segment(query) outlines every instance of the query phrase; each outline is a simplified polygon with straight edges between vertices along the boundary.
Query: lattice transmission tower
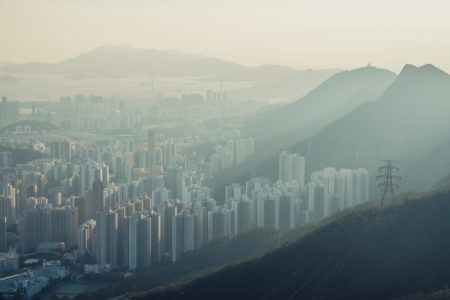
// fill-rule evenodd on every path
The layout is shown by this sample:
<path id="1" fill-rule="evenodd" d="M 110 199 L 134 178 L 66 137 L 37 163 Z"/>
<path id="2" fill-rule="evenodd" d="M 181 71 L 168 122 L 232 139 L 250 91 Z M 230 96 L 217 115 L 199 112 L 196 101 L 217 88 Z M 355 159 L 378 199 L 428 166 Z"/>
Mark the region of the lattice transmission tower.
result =
<path id="1" fill-rule="evenodd" d="M 377 177 L 377 181 L 379 181 L 378 186 L 382 191 L 381 203 L 387 199 L 388 195 L 393 196 L 395 195 L 396 191 L 398 191 L 401 177 L 395 174 L 399 172 L 399 168 L 395 164 L 398 162 L 395 160 L 383 160 L 384 165 L 380 166 L 378 170 L 380 174 Z"/>

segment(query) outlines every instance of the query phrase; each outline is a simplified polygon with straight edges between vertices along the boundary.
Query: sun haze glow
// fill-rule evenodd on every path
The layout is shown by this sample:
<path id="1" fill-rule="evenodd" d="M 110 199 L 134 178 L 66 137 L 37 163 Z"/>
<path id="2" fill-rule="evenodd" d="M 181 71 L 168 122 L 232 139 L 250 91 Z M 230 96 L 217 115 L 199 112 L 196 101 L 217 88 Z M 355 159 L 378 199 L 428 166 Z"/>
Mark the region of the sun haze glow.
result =
<path id="1" fill-rule="evenodd" d="M 277 63 L 302 68 L 356 67 L 370 63 L 397 71 L 406 63 L 418 64 L 433 63 L 446 70 L 450 70 L 450 59 L 448 52 L 450 45 L 450 20 L 448 16 L 450 2 L 441 0 L 420 1 L 410 0 L 381 0 L 377 1 L 355 0 L 334 1 L 328 0 L 311 1 L 297 0 L 278 1 L 256 0 L 243 1 L 193 0 L 123 1 L 89 0 L 38 0 L 32 1 L 0 0 L 0 62 L 58 61 L 106 44 L 126 44 L 133 47 L 144 48 L 171 49 L 221 58 L 247 65 L 256 65 L 266 63 Z"/>

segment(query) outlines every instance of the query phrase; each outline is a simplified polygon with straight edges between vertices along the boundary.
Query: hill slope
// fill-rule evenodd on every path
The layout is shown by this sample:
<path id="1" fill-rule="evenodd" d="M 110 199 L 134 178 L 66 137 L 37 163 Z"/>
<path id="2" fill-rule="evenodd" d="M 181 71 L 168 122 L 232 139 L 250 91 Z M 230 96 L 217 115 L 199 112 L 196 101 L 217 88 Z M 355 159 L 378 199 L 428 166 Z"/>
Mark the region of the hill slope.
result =
<path id="1" fill-rule="evenodd" d="M 272 178 L 276 177 L 278 157 L 278 153 L 283 150 L 290 149 L 295 146 L 303 151 L 303 147 L 298 147 L 299 143 L 309 139 L 336 120 L 345 116 L 364 103 L 371 102 L 378 98 L 395 78 L 395 74 L 389 71 L 372 67 L 366 67 L 339 73 L 326 80 L 304 97 L 293 103 L 261 113 L 243 129 L 248 134 L 256 138 L 255 154 L 241 164 L 221 171 L 215 174 L 216 182 L 215 197 L 222 200 L 225 187 L 234 182 L 241 182 L 247 180 L 253 173 Z"/>
<path id="2" fill-rule="evenodd" d="M 388 299 L 421 292 L 429 292 L 443 288 L 450 283 L 450 255 L 450 217 L 450 193 L 446 192 L 408 201 L 402 205 L 396 205 L 380 210 L 357 211 L 334 221 L 300 240 L 259 259 L 228 268 L 206 277 L 195 280 L 188 284 L 137 296 L 134 299 L 333 299 Z"/>
<path id="3" fill-rule="evenodd" d="M 115 77 L 138 76 L 195 76 L 216 75 L 234 73 L 245 70 L 245 68 L 236 64 L 222 60 L 203 56 L 193 55 L 172 51 L 164 51 L 149 49 L 138 49 L 125 46 L 104 46 L 94 50 L 60 62 L 54 63 L 39 63 L 13 64 L 2 66 L 3 70 L 14 73 L 39 73 L 60 74 L 76 76 L 96 76 Z"/>
<path id="4" fill-rule="evenodd" d="M 318 118 L 326 117 L 328 123 L 344 115 L 365 102 L 375 100 L 395 78 L 395 74 L 387 70 L 379 69 L 372 67 L 366 67 L 348 71 L 344 71 L 337 74 L 326 80 L 316 88 L 299 100 L 264 113 L 248 124 L 244 130 L 248 134 L 258 139 L 272 138 L 298 129 L 312 122 L 316 122 Z"/>
<path id="5" fill-rule="evenodd" d="M 89 275 L 82 280 L 95 280 L 106 281 L 113 284 L 113 288 L 109 287 L 89 294 L 81 294 L 74 298 L 77 300 L 85 300 L 108 299 L 126 294 L 144 292 L 151 288 L 156 288 L 168 285 L 176 284 L 197 278 L 203 274 L 207 274 L 231 264 L 263 256 L 263 255 L 272 251 L 281 245 L 295 240 L 313 230 L 315 225 L 310 224 L 288 231 L 277 231 L 269 229 L 256 228 L 246 232 L 230 238 L 224 238 L 212 241 L 206 244 L 200 249 L 190 252 L 185 253 L 180 259 L 173 263 L 168 261 L 153 265 L 149 268 L 140 269 L 131 276 L 124 278 L 123 276 L 125 272 L 114 272 L 103 275 Z"/>
<path id="6" fill-rule="evenodd" d="M 399 159 L 406 188 L 426 189 L 430 188 L 430 184 L 446 175 L 441 170 L 428 168 L 439 163 L 450 165 L 450 161 L 447 155 L 432 156 L 433 153 L 439 153 L 439 146 L 449 136 L 448 131 L 450 124 L 448 113 L 450 109 L 450 76 L 444 72 L 431 65 L 426 65 L 419 68 L 407 64 L 392 85 L 374 103 L 367 103 L 327 127 L 309 141 L 300 143 L 291 149 L 308 154 L 308 169 L 312 171 L 325 166 L 348 167 L 365 167 L 373 170 L 377 168 L 381 159 Z M 432 174 L 434 181 L 426 181 L 421 177 L 429 170 Z"/>
<path id="7" fill-rule="evenodd" d="M 216 196 L 220 197 L 224 187 L 238 180 L 246 180 L 251 174 L 251 170 L 260 175 L 272 178 L 277 178 L 278 151 L 285 149 L 305 154 L 307 164 L 307 173 L 329 166 L 340 168 L 364 167 L 371 171 L 373 181 L 381 159 L 398 159 L 403 179 L 402 190 L 411 190 L 422 191 L 429 190 L 439 180 L 445 176 L 450 168 L 450 157 L 448 149 L 450 142 L 448 110 L 450 112 L 450 75 L 431 65 L 425 65 L 421 67 L 406 65 L 395 80 L 376 101 L 365 103 L 341 118 L 332 122 L 319 131 L 316 123 L 311 124 L 279 137 L 270 139 L 257 146 L 257 153 L 242 165 L 218 173 L 216 177 Z"/>
<path id="8" fill-rule="evenodd" d="M 313 89 L 320 85 L 323 81 L 341 71 L 337 69 L 313 70 L 303 70 L 292 72 L 287 72 L 283 73 L 279 66 L 263 66 L 250 69 L 250 74 L 243 73 L 242 75 L 234 76 L 235 80 L 242 79 L 258 82 L 255 86 L 238 89 L 231 94 L 241 97 L 265 100 L 268 100 L 273 102 L 278 101 L 289 102 L 304 96 Z"/>

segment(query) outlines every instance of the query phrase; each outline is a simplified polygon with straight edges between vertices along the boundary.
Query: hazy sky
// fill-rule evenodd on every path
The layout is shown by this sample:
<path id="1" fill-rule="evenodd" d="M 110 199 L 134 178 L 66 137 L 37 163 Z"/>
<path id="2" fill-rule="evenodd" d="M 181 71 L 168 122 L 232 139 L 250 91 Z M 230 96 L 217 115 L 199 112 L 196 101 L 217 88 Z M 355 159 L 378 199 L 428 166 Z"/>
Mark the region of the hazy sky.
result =
<path id="1" fill-rule="evenodd" d="M 0 62 L 58 61 L 106 44 L 123 44 L 140 48 L 172 49 L 222 58 L 248 65 L 267 63 L 278 63 L 298 67 L 324 68 L 329 67 L 356 67 L 370 63 L 397 71 L 406 63 L 419 64 L 432 63 L 450 72 L 450 1 L 442 0 L 270 0 L 121 0 L 0 0 Z"/>

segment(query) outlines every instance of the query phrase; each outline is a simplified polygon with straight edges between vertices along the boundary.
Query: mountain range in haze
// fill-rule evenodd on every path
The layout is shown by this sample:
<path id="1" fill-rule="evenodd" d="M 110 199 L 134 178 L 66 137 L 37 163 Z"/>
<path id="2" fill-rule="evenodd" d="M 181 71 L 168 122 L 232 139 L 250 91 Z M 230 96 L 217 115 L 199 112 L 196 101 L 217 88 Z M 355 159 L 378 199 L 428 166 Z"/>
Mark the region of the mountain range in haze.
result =
<path id="1" fill-rule="evenodd" d="M 430 188 L 450 170 L 450 158 L 448 154 L 439 151 L 442 144 L 448 144 L 450 123 L 448 115 L 450 108 L 450 75 L 432 65 L 417 67 L 410 65 L 406 65 L 394 81 L 376 101 L 363 104 L 344 117 L 332 123 L 315 136 L 292 147 L 292 151 L 309 152 L 309 171 L 325 166 L 348 167 L 364 167 L 375 172 L 382 159 L 397 159 L 402 172 L 404 189 L 426 190 Z"/>
<path id="2" fill-rule="evenodd" d="M 244 128 L 245 133 L 257 137 L 256 153 L 245 164 L 217 173 L 218 194 L 230 183 L 248 179 L 253 172 L 271 178 L 276 178 L 278 152 L 285 149 L 306 155 L 308 173 L 327 166 L 342 167 L 364 167 L 374 172 L 372 178 L 376 177 L 376 170 L 382 159 L 397 159 L 402 172 L 404 190 L 427 190 L 450 171 L 450 156 L 447 150 L 450 142 L 448 110 L 450 112 L 450 75 L 430 64 L 419 67 L 406 65 L 398 76 L 388 71 L 369 67 L 338 73 L 297 101 L 256 115 Z"/>
<path id="3" fill-rule="evenodd" d="M 176 51 L 167 51 L 151 49 L 139 49 L 126 46 L 102 46 L 91 51 L 56 63 L 45 63 L 35 62 L 19 64 L 5 64 L 0 69 L 5 72 L 16 73 L 35 73 L 58 74 L 75 76 L 98 77 L 154 76 L 161 77 L 200 77 L 218 80 L 247 81 L 256 81 L 261 82 L 285 80 L 306 71 L 301 71 L 281 65 L 263 65 L 256 67 L 247 67 L 225 60 L 199 55 L 189 54 Z M 330 70 L 326 72 L 322 71 L 318 73 L 331 73 L 337 70 Z M 311 69 L 306 72 L 313 72 Z"/>
<path id="4" fill-rule="evenodd" d="M 396 75 L 390 71 L 369 66 L 349 71 L 343 71 L 331 77 L 320 84 L 320 86 L 314 89 L 305 96 L 292 103 L 271 110 L 259 116 L 244 129 L 249 134 L 258 139 L 273 138 L 291 132 L 295 132 L 302 128 L 311 124 L 318 124 L 320 119 L 326 122 L 332 121 L 345 115 L 363 103 L 374 101 L 392 82 L 395 79 Z"/>
<path id="5" fill-rule="evenodd" d="M 248 67 L 224 60 L 205 56 L 189 54 L 176 51 L 166 51 L 150 49 L 138 49 L 125 46 L 104 46 L 96 49 L 62 61 L 53 63 L 43 63 L 37 62 L 18 64 L 3 64 L 0 69 L 7 77 L 11 74 L 17 77 L 24 75 L 44 75 L 61 76 L 81 80 L 100 78 L 113 79 L 122 79 L 132 77 L 179 78 L 190 77 L 204 81 L 203 87 L 214 81 L 221 82 L 247 82 L 251 84 L 247 87 L 236 86 L 232 88 L 234 94 L 243 97 L 270 99 L 274 98 L 283 99 L 294 99 L 305 94 L 324 80 L 336 73 L 338 69 L 316 70 L 299 70 L 285 66 L 269 64 L 255 67 Z M 17 84 L 16 88 L 24 88 Z"/>
<path id="6" fill-rule="evenodd" d="M 41 63 L 37 62 L 21 64 L 11 64 L 3 66 L 2 70 L 13 73 L 43 73 L 93 77 L 99 76 L 106 77 L 149 76 L 164 76 L 168 77 L 177 76 L 206 76 L 236 73 L 244 70 L 243 67 L 237 64 L 218 59 L 196 55 L 192 55 L 173 51 L 165 51 L 150 49 L 137 49 L 125 46 L 103 46 L 89 52 L 55 63 Z"/>

